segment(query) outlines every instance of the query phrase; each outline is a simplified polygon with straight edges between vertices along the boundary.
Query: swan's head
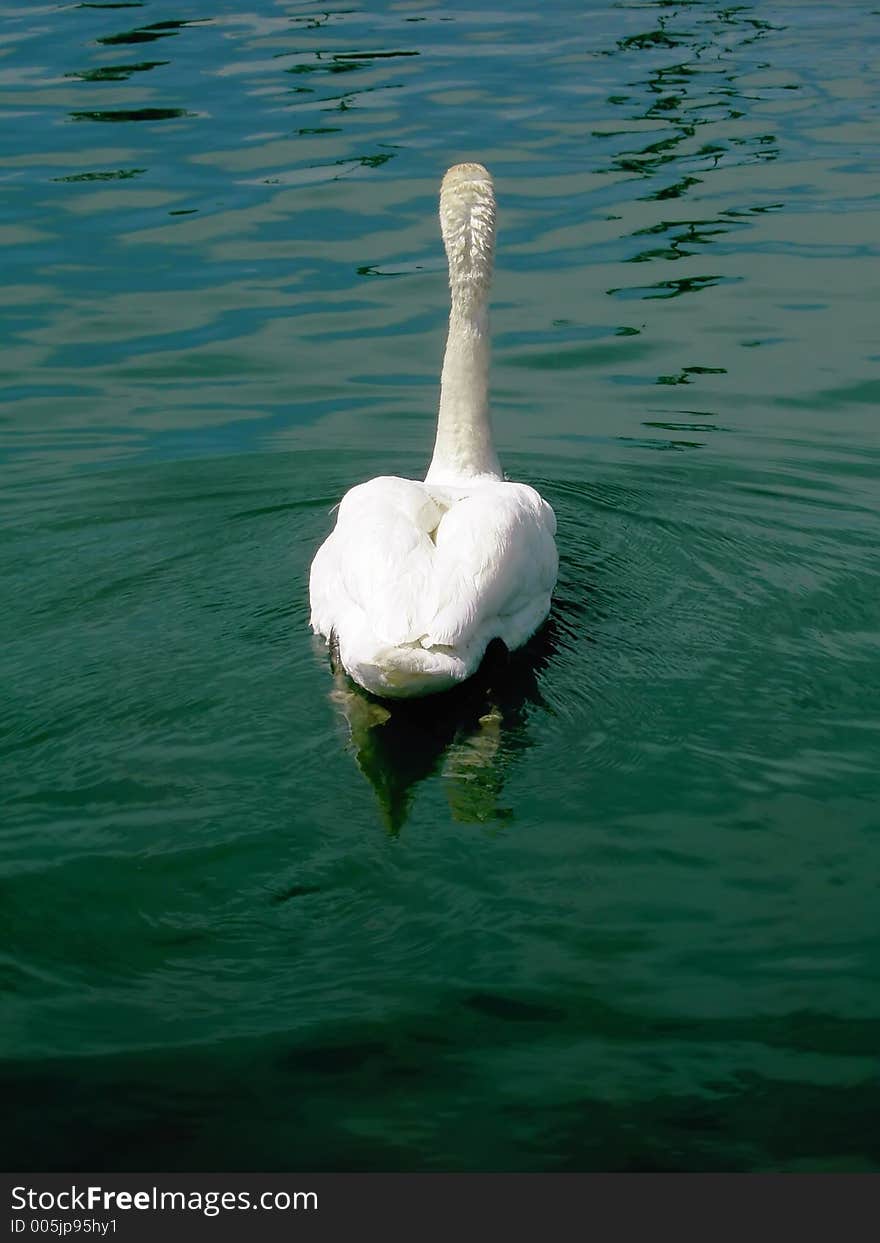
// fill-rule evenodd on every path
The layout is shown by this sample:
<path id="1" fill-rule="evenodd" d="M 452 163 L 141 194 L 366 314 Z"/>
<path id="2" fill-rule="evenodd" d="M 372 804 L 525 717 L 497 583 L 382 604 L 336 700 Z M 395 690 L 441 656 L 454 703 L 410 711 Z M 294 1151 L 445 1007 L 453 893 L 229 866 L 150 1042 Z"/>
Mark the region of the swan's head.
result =
<path id="1" fill-rule="evenodd" d="M 486 168 L 479 163 L 462 163 L 451 167 L 444 176 L 440 193 L 440 215 L 441 229 L 449 265 L 450 284 L 454 295 L 458 292 L 474 295 L 487 293 L 493 270 L 496 207 L 492 179 Z"/>

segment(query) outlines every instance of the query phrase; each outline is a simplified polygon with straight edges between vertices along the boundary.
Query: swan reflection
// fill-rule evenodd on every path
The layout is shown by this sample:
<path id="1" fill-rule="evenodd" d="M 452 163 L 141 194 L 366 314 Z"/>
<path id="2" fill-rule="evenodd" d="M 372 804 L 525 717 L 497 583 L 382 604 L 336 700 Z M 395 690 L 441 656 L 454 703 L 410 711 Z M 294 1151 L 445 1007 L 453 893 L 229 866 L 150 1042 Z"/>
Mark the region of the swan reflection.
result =
<path id="1" fill-rule="evenodd" d="M 440 772 L 453 819 L 458 822 L 482 824 L 506 820 L 512 813 L 500 802 L 506 776 L 517 755 L 531 745 L 528 720 L 535 707 L 548 710 L 539 690 L 538 675 L 552 648 L 552 622 L 525 647 L 512 656 L 499 644 L 491 647 L 478 673 L 462 686 L 446 693 L 413 700 L 381 701 L 368 695 L 348 677 L 334 658 L 334 688 L 330 696 L 346 720 L 356 761 L 375 792 L 387 830 L 395 834 L 405 825 L 415 786 L 426 778 Z"/>

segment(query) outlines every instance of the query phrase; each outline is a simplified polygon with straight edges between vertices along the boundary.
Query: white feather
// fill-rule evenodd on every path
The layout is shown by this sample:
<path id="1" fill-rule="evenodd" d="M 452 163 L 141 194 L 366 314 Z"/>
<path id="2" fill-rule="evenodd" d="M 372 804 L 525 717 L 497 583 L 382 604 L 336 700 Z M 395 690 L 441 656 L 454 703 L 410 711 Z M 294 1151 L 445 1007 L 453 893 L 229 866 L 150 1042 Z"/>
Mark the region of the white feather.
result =
<path id="1" fill-rule="evenodd" d="M 491 179 L 482 165 L 464 164 L 448 170 L 441 189 L 441 225 L 449 263 L 452 301 L 434 455 L 425 482 L 382 476 L 352 488 L 340 503 L 335 528 L 314 557 L 310 575 L 311 627 L 329 641 L 335 638 L 341 663 L 351 677 L 364 688 L 382 697 L 416 696 L 447 689 L 475 673 L 491 640 L 500 639 L 511 651 L 523 645 L 547 616 L 558 569 L 553 510 L 531 486 L 503 481 L 492 443 L 488 406 L 489 343 L 487 309 L 494 251 L 495 205 Z"/>

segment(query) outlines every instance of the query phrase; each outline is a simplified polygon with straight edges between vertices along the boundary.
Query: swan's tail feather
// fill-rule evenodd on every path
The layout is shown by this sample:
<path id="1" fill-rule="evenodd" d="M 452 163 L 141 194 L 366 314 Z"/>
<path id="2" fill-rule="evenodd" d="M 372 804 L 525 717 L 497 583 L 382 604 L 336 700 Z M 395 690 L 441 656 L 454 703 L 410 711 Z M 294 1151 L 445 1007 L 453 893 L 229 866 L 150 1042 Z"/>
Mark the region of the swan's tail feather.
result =
<path id="1" fill-rule="evenodd" d="M 460 655 L 450 648 L 424 648 L 418 643 L 380 649 L 366 656 L 362 651 L 346 660 L 345 650 L 340 651 L 341 662 L 352 679 L 368 692 L 383 698 L 403 698 L 423 696 L 449 689 L 466 679 L 475 670 Z"/>

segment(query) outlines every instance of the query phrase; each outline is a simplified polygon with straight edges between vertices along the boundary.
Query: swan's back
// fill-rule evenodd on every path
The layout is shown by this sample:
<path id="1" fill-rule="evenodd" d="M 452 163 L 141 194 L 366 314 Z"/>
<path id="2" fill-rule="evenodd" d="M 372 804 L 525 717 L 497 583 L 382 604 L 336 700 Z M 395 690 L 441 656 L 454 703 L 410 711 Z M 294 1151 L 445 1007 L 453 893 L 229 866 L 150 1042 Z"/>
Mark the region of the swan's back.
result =
<path id="1" fill-rule="evenodd" d="M 554 513 L 534 489 L 522 484 L 490 481 L 463 493 L 393 477 L 380 477 L 350 490 L 340 506 L 336 527 L 313 560 L 310 585 L 313 629 L 336 642 L 341 663 L 355 680 L 375 694 L 391 697 L 423 694 L 445 689 L 475 673 L 490 642 L 498 638 L 512 651 L 523 644 L 547 615 L 557 570 Z"/>

